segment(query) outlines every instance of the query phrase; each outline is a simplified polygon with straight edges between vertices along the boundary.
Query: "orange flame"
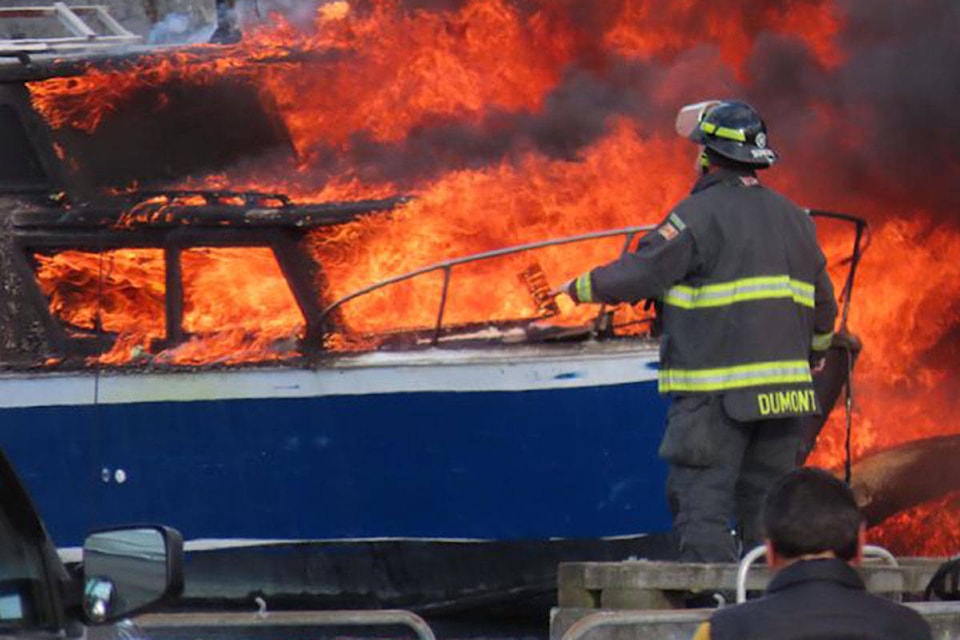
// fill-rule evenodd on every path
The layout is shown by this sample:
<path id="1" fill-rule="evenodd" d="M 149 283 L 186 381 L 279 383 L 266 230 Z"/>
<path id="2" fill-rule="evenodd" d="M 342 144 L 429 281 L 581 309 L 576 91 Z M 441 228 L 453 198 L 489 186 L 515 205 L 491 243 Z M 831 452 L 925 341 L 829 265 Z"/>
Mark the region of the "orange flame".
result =
<path id="1" fill-rule="evenodd" d="M 105 364 L 124 364 L 150 358 L 157 362 L 184 365 L 221 363 L 228 364 L 285 359 L 297 356 L 297 341 L 303 329 L 303 319 L 272 254 L 263 248 L 204 248 L 184 251 L 181 257 L 185 284 L 183 328 L 190 337 L 186 343 L 166 349 L 159 347 L 166 335 L 164 304 L 166 292 L 163 251 L 151 249 L 114 250 L 99 254 L 70 250 L 50 255 L 37 255 L 37 275 L 41 288 L 51 301 L 51 309 L 69 328 L 91 331 L 99 326 L 104 331 L 118 336 L 113 348 L 98 359 Z"/>
<path id="2" fill-rule="evenodd" d="M 923 555 L 942 557 L 951 557 L 956 555 L 960 538 L 960 492 L 954 492 L 942 498 L 900 513 L 890 518 L 880 527 L 875 527 L 868 532 L 868 538 L 871 544 L 877 544 L 886 548 L 895 554 L 904 556 Z M 923 544 L 918 546 L 916 538 L 920 531 L 924 537 Z"/>
<path id="3" fill-rule="evenodd" d="M 622 12 L 614 26 L 606 35 L 606 44 L 613 49 L 627 55 L 645 58 L 660 57 L 691 49 L 705 42 L 717 44 L 721 58 L 734 69 L 740 70 L 757 35 L 764 31 L 796 35 L 810 46 L 822 64 L 833 66 L 840 63 L 842 56 L 833 39 L 842 26 L 842 21 L 834 5 L 828 2 L 797 3 L 786 6 L 774 2 L 765 7 L 750 6 L 746 15 L 738 15 L 735 7 L 724 7 L 724 11 L 716 12 L 693 0 L 675 0 L 669 3 L 652 3 L 641 0 L 626 0 L 622 5 Z"/>
<path id="4" fill-rule="evenodd" d="M 365 286 L 450 257 L 592 231 L 654 223 L 687 186 L 679 167 L 689 163 L 674 140 L 642 140 L 625 121 L 607 138 L 586 152 L 582 161 L 548 161 L 532 154 L 517 166 L 505 164 L 494 170 L 453 172 L 427 189 L 419 198 L 388 217 L 369 217 L 327 233 L 316 232 L 316 253 L 327 274 L 331 301 Z M 482 265 L 454 273 L 454 297 L 450 301 L 449 321 L 455 323 L 525 317 L 532 315 L 529 292 L 513 277 L 504 276 L 520 272 L 534 256 L 527 253 L 504 264 Z M 384 331 L 401 319 L 409 326 L 432 327 L 439 302 L 440 282 L 413 282 L 404 292 L 386 291 L 380 296 L 364 296 L 346 308 L 348 326 L 357 331 Z M 575 247 L 539 250 L 535 255 L 555 286 L 596 264 L 614 259 L 625 241 L 618 238 Z M 638 165 L 655 168 L 643 181 L 635 179 Z M 561 299 L 566 311 L 581 320 L 590 310 L 574 311 Z"/>
<path id="5" fill-rule="evenodd" d="M 860 334 L 865 344 L 855 371 L 855 407 L 851 441 L 852 459 L 917 439 L 957 433 L 956 416 L 960 410 L 960 400 L 956 393 L 956 361 L 948 354 L 938 359 L 940 343 L 953 328 L 960 291 L 960 265 L 941 257 L 960 253 L 960 234 L 956 230 L 936 225 L 930 217 L 918 212 L 910 219 L 892 219 L 874 228 L 872 244 L 863 261 L 851 314 L 851 327 Z M 960 528 L 954 526 L 960 517 L 960 504 L 955 497 L 941 502 L 939 509 L 927 506 L 897 516 L 870 531 L 873 538 L 903 554 L 952 555 L 960 548 Z M 845 420 L 838 410 L 822 432 L 809 464 L 838 468 L 845 458 Z"/>
<path id="6" fill-rule="evenodd" d="M 960 253 L 960 234 L 949 228 L 937 227 L 929 217 L 917 212 L 912 220 L 894 219 L 874 228 L 872 244 L 862 263 L 850 321 L 852 327 L 863 335 L 865 347 L 858 363 L 856 376 L 857 416 L 853 456 L 858 457 L 869 451 L 883 449 L 914 439 L 956 433 L 953 418 L 960 406 L 953 382 L 956 374 L 953 362 L 921 362 L 916 354 L 935 353 L 939 342 L 954 323 L 956 300 L 960 299 L 960 265 L 940 258 Z M 843 459 L 843 433 L 838 423 L 823 433 L 811 462 L 828 466 Z"/>

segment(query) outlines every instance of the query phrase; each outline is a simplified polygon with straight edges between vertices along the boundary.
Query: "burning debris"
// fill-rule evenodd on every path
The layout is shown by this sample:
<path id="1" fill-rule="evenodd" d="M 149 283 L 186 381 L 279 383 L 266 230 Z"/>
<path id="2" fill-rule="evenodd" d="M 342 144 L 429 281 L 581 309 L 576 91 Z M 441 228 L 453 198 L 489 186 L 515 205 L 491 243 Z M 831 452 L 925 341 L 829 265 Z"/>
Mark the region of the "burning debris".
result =
<path id="1" fill-rule="evenodd" d="M 956 434 L 958 266 L 942 257 L 958 254 L 958 128 L 948 126 L 960 90 L 953 76 L 960 63 L 960 11 L 952 0 L 925 0 L 918 7 L 889 0 L 738 2 L 696 7 L 662 1 L 362 0 L 319 3 L 305 24 L 281 13 L 240 13 L 243 38 L 228 46 L 202 46 L 52 68 L 26 85 L 33 108 L 46 124 L 35 127 L 60 159 L 40 162 L 74 193 L 93 199 L 125 193 L 125 207 L 109 205 L 118 227 L 167 224 L 171 214 L 187 229 L 210 203 L 179 200 L 169 194 L 211 192 L 283 194 L 270 208 L 295 228 L 296 208 L 414 193 L 417 199 L 302 231 L 297 252 L 322 270 L 322 279 L 286 296 L 255 292 L 281 284 L 289 271 L 279 250 L 186 247 L 178 268 L 185 285 L 171 296 L 164 246 L 140 246 L 134 253 L 101 244 L 40 249 L 33 257 L 47 303 L 72 332 L 118 334 L 107 362 L 126 363 L 156 349 L 171 331 L 192 346 L 173 358 L 187 364 L 226 357 L 188 336 L 231 331 L 273 358 L 288 358 L 312 331 L 306 305 L 322 306 L 373 283 L 441 260 L 547 238 L 657 221 L 690 185 L 688 148 L 667 136 L 676 106 L 709 95 L 738 95 L 763 108 L 784 160 L 767 178 L 799 203 L 858 212 L 870 219 L 873 234 L 849 322 L 867 346 L 859 358 L 853 457 L 915 440 Z M 519 282 L 516 276 L 535 260 L 554 285 L 619 251 L 618 242 L 607 239 L 568 252 L 549 247 L 531 256 L 475 265 L 457 273 L 445 321 L 464 324 L 534 317 L 529 295 L 543 290 L 542 278 Z M 349 331 L 332 340 L 434 325 L 439 284 L 427 278 L 358 299 L 339 310 L 338 321 Z M 839 466 L 845 449 L 842 420 L 833 420 L 821 436 L 810 462 Z M 832 259 L 845 255 L 849 239 L 828 223 L 820 231 Z M 202 274 L 220 283 L 243 273 L 254 276 L 214 299 Z M 562 301 L 552 321 L 574 325 L 587 321 Z M 620 309 L 614 324 L 625 327 L 645 316 L 641 309 Z M 123 293 L 108 306 L 97 293 L 104 283 Z M 161 306 L 176 320 L 157 321 Z M 62 206 L 79 216 L 79 201 Z"/>
<path id="2" fill-rule="evenodd" d="M 560 314 L 560 308 L 551 292 L 550 284 L 540 264 L 535 262 L 530 265 L 517 275 L 527 288 L 533 300 L 539 315 L 544 318 L 549 318 Z"/>
<path id="3" fill-rule="evenodd" d="M 858 462 L 854 471 L 852 486 L 869 524 L 881 523 L 890 517 L 916 505 L 930 502 L 960 491 L 960 474 L 956 473 L 955 462 L 960 452 L 960 434 L 916 440 L 891 450 L 880 452 L 864 457 Z"/>

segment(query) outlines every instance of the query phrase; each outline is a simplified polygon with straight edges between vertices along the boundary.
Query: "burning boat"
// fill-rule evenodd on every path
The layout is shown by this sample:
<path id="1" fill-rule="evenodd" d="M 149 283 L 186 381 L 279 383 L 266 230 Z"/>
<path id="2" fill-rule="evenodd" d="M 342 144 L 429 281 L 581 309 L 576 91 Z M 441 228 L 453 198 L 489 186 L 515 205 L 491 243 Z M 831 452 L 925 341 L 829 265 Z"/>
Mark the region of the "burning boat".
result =
<path id="1" fill-rule="evenodd" d="M 147 54 L 167 60 L 181 52 L 129 51 L 77 58 L 31 59 L 7 65 L 0 89 L 0 116 L 5 134 L 3 216 L 3 447 L 14 457 L 49 518 L 50 533 L 60 547 L 75 547 L 91 524 L 167 519 L 186 532 L 193 560 L 186 599 L 248 600 L 251 593 L 340 605 L 459 606 L 499 594 L 549 591 L 557 559 L 669 553 L 663 537 L 630 536 L 598 545 L 598 537 L 669 530 L 661 500 L 663 475 L 655 455 L 663 411 L 655 386 L 657 349 L 643 318 L 632 319 L 630 336 L 621 336 L 610 312 L 552 324 L 559 311 L 539 261 L 556 261 L 578 244 L 613 254 L 633 241 L 644 227 L 586 234 L 450 259 L 395 277 L 337 296 L 329 265 L 337 255 L 326 247 L 353 224 L 380 224 L 412 201 L 402 194 L 331 202 L 325 196 L 295 200 L 287 193 L 175 185 L 186 177 L 265 156 L 275 163 L 294 152 L 288 131 L 262 97 L 231 77 L 201 84 L 169 82 L 141 87 L 120 119 L 86 105 L 76 113 L 104 120 L 58 126 L 39 97 L 52 84 L 62 99 L 101 70 L 138 64 Z M 482 277 L 516 308 L 470 316 L 458 309 L 457 295 Z M 405 287 L 424 303 L 400 315 L 383 309 Z M 452 562 L 466 567 L 457 573 L 436 570 Z"/>
<path id="2" fill-rule="evenodd" d="M 338 606 L 457 606 L 552 591 L 556 561 L 671 555 L 662 463 L 656 457 L 665 407 L 656 390 L 656 319 L 644 308 L 576 309 L 543 295 L 554 284 L 628 249 L 679 193 L 677 187 L 597 190 L 626 165 L 651 165 L 681 177 L 682 154 L 656 138 L 640 145 L 636 128 L 616 117 L 585 159 L 560 146 L 547 154 L 506 148 L 466 132 L 517 129 L 526 121 L 503 113 L 542 108 L 545 89 L 495 67 L 488 70 L 505 84 L 455 103 L 402 111 L 396 105 L 436 97 L 384 86 L 382 56 L 368 56 L 344 45 L 377 37 L 370 25 L 398 7 L 379 2 L 359 24 L 351 23 L 349 4 L 335 1 L 317 10 L 318 34 L 308 37 L 280 23 L 263 36 L 222 47 L 111 50 L 80 58 L 29 56 L 4 66 L 0 86 L 0 125 L 4 132 L 0 250 L 2 266 L 0 437 L 48 519 L 55 543 L 74 547 L 91 525 L 151 520 L 175 525 L 189 540 L 187 597 L 244 599 L 257 590 L 273 598 L 310 596 Z M 402 13 L 412 40 L 385 48 L 464 40 L 485 20 L 500 34 L 520 10 L 498 3 L 469 3 L 458 20 Z M 852 235 L 833 234 L 831 256 L 849 304 L 855 263 L 840 260 L 853 247 L 858 256 L 863 224 L 834 215 L 824 222 L 854 222 Z M 818 380 L 824 405 L 832 407 L 853 358 L 846 345 L 832 353 L 834 371 Z M 545 71 L 561 51 L 524 49 L 533 71 Z M 488 122 L 469 109 L 471 100 L 496 106 Z M 478 155 L 492 168 L 472 169 Z M 811 444 L 823 421 L 810 424 Z M 418 37 L 416 20 L 430 27 Z M 473 50 L 476 66 L 489 62 Z"/>

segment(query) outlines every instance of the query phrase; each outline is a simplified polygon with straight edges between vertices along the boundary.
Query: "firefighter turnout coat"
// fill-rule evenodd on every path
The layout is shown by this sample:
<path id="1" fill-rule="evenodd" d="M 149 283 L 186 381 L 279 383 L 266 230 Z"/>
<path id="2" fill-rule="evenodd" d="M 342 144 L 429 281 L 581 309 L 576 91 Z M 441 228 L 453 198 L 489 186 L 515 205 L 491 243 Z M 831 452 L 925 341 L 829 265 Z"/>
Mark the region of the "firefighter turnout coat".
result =
<path id="1" fill-rule="evenodd" d="M 838 307 L 826 269 L 826 259 L 818 244 L 810 215 L 779 194 L 763 186 L 752 171 L 722 167 L 700 178 L 689 197 L 680 202 L 660 225 L 640 240 L 637 250 L 577 278 L 568 290 L 576 302 L 635 303 L 645 299 L 657 299 L 663 307 L 659 387 L 662 394 L 722 394 L 728 415 L 742 421 L 819 414 L 810 368 L 810 357 L 829 348 Z"/>

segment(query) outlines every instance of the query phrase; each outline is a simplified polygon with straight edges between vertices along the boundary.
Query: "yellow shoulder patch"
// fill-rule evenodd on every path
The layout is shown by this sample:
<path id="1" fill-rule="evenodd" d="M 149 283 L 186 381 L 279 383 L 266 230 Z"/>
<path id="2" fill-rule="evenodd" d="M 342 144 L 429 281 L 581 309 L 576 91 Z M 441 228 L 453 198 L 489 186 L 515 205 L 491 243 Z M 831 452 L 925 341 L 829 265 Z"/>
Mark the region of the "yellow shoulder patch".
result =
<path id="1" fill-rule="evenodd" d="M 673 225 L 669 223 L 665 223 L 658 228 L 658 232 L 662 237 L 668 241 L 672 240 L 678 236 L 679 232 Z"/>
<path id="2" fill-rule="evenodd" d="M 669 215 L 667 219 L 657 230 L 658 232 L 665 240 L 670 241 L 674 239 L 686 228 L 685 224 L 675 212 Z"/>

